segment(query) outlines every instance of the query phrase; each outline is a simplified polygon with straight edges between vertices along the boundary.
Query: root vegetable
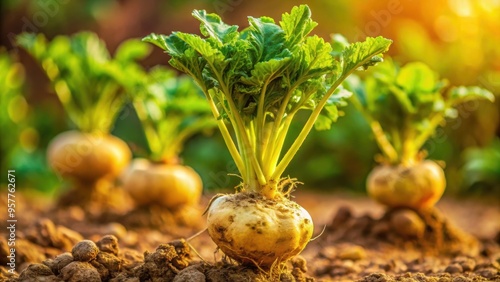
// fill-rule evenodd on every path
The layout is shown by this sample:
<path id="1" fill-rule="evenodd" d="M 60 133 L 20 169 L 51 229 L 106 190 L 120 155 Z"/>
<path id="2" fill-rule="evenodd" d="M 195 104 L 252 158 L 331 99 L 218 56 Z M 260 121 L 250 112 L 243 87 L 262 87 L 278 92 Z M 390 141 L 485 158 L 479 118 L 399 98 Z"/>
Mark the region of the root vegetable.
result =
<path id="1" fill-rule="evenodd" d="M 339 86 L 355 69 L 368 68 L 381 60 L 381 54 L 387 50 L 392 41 L 381 37 L 368 39 L 364 42 L 334 48 L 320 37 L 309 34 L 317 24 L 311 18 L 311 11 L 306 5 L 302 5 L 283 15 L 278 25 L 269 17 L 248 17 L 249 26 L 240 31 L 238 26 L 225 24 L 218 15 L 195 10 L 192 15 L 201 22 L 201 36 L 176 31 L 169 36 L 153 34 L 143 39 L 164 49 L 171 57 L 170 65 L 191 76 L 205 94 L 222 135 L 242 179 L 240 194 L 223 196 L 214 200 L 209 208 L 208 229 L 212 238 L 225 254 L 243 264 L 254 264 L 258 267 L 268 269 L 281 263 L 300 252 L 311 238 L 313 226 L 312 220 L 305 210 L 289 199 L 290 189 L 295 187 L 293 180 L 281 176 L 313 127 L 320 129 L 329 129 L 338 116 L 338 108 L 350 94 Z M 311 110 L 310 114 L 303 128 L 287 149 L 285 141 L 293 119 L 299 110 Z"/>
<path id="2" fill-rule="evenodd" d="M 71 178 L 74 183 L 74 188 L 59 199 L 59 205 L 80 205 L 88 212 L 98 216 L 105 210 L 114 212 L 126 209 L 129 202 L 126 195 L 115 189 L 114 181 L 131 159 L 131 152 L 124 142 L 110 135 L 110 130 L 126 100 L 127 90 L 136 86 L 142 78 L 141 67 L 134 61 L 146 56 L 151 48 L 136 39 L 127 40 L 118 47 L 113 58 L 109 53 L 104 43 L 95 33 L 81 32 L 70 36 L 58 36 L 50 41 L 42 34 L 34 34 L 24 33 L 18 36 L 17 41 L 18 45 L 24 48 L 38 61 L 45 71 L 66 113 L 78 131 L 71 131 L 60 134 L 50 144 L 47 150 L 48 162 L 53 169 L 64 178 Z"/>
<path id="3" fill-rule="evenodd" d="M 135 159 L 123 178 L 124 185 L 124 189 L 129 192 L 138 206 L 144 205 L 157 204 L 173 210 L 186 205 L 195 205 L 199 202 L 202 191 L 202 182 L 200 177 L 192 168 L 178 164 L 153 163 L 145 159 Z"/>
<path id="4" fill-rule="evenodd" d="M 47 158 L 50 166 L 60 175 L 64 178 L 71 178 L 83 183 L 94 183 L 101 179 L 108 179 L 112 180 L 118 176 L 129 163 L 131 158 L 131 153 L 127 144 L 120 139 L 111 135 L 105 135 L 85 133 L 77 131 L 67 131 L 56 136 L 49 145 L 47 151 Z"/>
<path id="5" fill-rule="evenodd" d="M 493 94 L 487 90 L 476 86 L 468 87 L 447 87 L 447 81 L 439 79 L 436 73 L 423 63 L 417 62 L 409 63 L 401 67 L 390 61 L 386 61 L 377 68 L 376 73 L 366 79 L 364 84 L 357 80 L 348 81 L 348 87 L 356 93 L 351 100 L 364 116 L 371 127 L 376 141 L 382 151 L 381 165 L 373 169 L 367 180 L 367 189 L 370 196 L 379 202 L 391 208 L 406 207 L 418 210 L 432 208 L 443 194 L 446 183 L 443 169 L 432 161 L 422 161 L 426 153 L 423 146 L 434 133 L 437 127 L 445 123 L 445 118 L 454 118 L 458 116 L 455 106 L 461 103 L 473 100 L 494 100 Z"/>
<path id="6" fill-rule="evenodd" d="M 244 264 L 258 265 L 264 268 L 269 268 L 298 254 L 305 248 L 313 233 L 313 220 L 307 211 L 295 202 L 285 199 L 268 200 L 255 193 L 238 193 L 240 194 L 224 195 L 217 198 L 210 205 L 207 218 L 209 235 L 225 254 Z"/>
<path id="7" fill-rule="evenodd" d="M 394 208 L 405 207 L 418 210 L 433 207 L 441 197 L 445 189 L 446 181 L 443 170 L 436 162 L 429 160 L 425 160 L 410 166 L 385 164 L 374 168 L 367 178 L 367 190 L 370 197 L 383 204 Z"/>
<path id="8" fill-rule="evenodd" d="M 132 94 L 134 99 L 133 104 L 143 127 L 148 147 L 142 151 L 147 153 L 147 159 L 136 159 L 122 178 L 125 188 L 132 196 L 138 207 L 153 204 L 168 208 L 170 211 L 179 210 L 184 206 L 194 206 L 199 202 L 203 188 L 200 176 L 191 168 L 180 164 L 179 157 L 186 141 L 194 135 L 202 132 L 206 132 L 216 126 L 216 122 L 212 120 L 210 107 L 200 90 L 191 79 L 185 76 L 176 76 L 172 70 L 160 67 L 155 67 L 146 74 L 141 84 L 140 91 L 136 91 Z"/>

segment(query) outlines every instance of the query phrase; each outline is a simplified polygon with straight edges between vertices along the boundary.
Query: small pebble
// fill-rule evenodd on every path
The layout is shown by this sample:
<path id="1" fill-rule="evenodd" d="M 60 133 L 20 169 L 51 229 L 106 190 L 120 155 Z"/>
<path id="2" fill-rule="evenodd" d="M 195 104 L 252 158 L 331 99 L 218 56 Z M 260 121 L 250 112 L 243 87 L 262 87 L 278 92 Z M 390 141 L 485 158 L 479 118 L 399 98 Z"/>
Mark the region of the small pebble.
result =
<path id="1" fill-rule="evenodd" d="M 116 255 L 114 256 L 118 255 L 119 250 L 118 247 L 118 238 L 113 235 L 107 235 L 103 237 L 98 241 L 96 243 L 97 246 L 101 252 L 105 252 L 110 253 Z"/>
<path id="2" fill-rule="evenodd" d="M 479 270 L 476 271 L 476 274 L 480 275 L 488 279 L 491 279 L 495 277 L 499 272 L 497 269 L 490 267 L 486 268 L 483 268 Z"/>
<path id="3" fill-rule="evenodd" d="M 471 271 L 476 267 L 476 263 L 474 259 L 466 257 L 458 257 L 453 260 L 453 263 L 458 263 L 462 267 L 463 271 Z"/>
<path id="4" fill-rule="evenodd" d="M 54 274 L 58 275 L 60 272 L 62 268 L 63 268 L 74 260 L 72 254 L 68 252 L 56 256 L 54 259 L 44 261 L 44 264 L 48 265 L 51 269 Z"/>
<path id="5" fill-rule="evenodd" d="M 66 282 L 100 282 L 102 281 L 99 273 L 89 262 L 74 261 L 62 269 L 60 277 Z"/>
<path id="6" fill-rule="evenodd" d="M 99 251 L 97 245 L 93 242 L 89 240 L 82 240 L 75 245 L 72 250 L 72 254 L 74 258 L 75 261 L 87 262 L 92 260 L 95 259 Z"/>
<path id="7" fill-rule="evenodd" d="M 425 230 L 425 224 L 418 214 L 411 210 L 403 209 L 405 210 L 401 210 L 394 212 L 391 217 L 390 222 L 391 228 L 398 234 L 403 237 L 408 238 L 422 238 L 424 234 Z"/>
<path id="8" fill-rule="evenodd" d="M 445 272 L 452 273 L 450 274 L 459 273 L 463 272 L 463 269 L 461 265 L 457 263 L 455 263 L 446 267 Z"/>
<path id="9" fill-rule="evenodd" d="M 354 246 L 349 246 L 344 248 L 339 251 L 337 257 L 343 260 L 360 260 L 366 258 L 367 255 L 365 249 L 363 248 L 364 247 L 352 245 Z"/>
<path id="10" fill-rule="evenodd" d="M 319 255 L 323 258 L 332 259 L 336 258 L 337 254 L 337 252 L 336 247 L 330 246 L 325 246 L 325 247 L 321 249 Z"/>

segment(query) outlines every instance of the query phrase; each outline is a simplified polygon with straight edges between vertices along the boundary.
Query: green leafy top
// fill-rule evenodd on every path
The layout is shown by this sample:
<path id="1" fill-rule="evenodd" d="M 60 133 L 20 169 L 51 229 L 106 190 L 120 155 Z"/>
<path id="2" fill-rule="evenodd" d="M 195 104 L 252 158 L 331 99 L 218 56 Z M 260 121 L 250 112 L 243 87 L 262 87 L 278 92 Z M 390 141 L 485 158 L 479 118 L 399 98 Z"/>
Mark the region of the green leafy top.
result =
<path id="1" fill-rule="evenodd" d="M 446 80 L 439 79 L 438 75 L 426 65 L 420 62 L 409 63 L 402 67 L 398 67 L 391 61 L 386 61 L 378 66 L 366 80 L 364 85 L 354 79 L 349 81 L 349 88 L 355 91 L 354 99 L 355 103 L 369 121 L 387 162 L 396 164 L 397 163 L 410 164 L 418 160 L 421 148 L 434 132 L 437 126 L 445 122 L 445 118 L 453 118 L 457 116 L 456 105 L 467 101 L 480 99 L 493 101 L 494 97 L 492 93 L 482 88 L 476 86 L 468 87 L 463 86 L 457 87 L 449 87 Z"/>
<path id="2" fill-rule="evenodd" d="M 38 35 L 25 33 L 18 36 L 18 44 L 27 50 L 43 67 L 69 117 L 79 130 L 86 132 L 100 131 L 108 133 L 125 100 L 125 88 L 131 88 L 140 83 L 136 78 L 141 77 L 142 68 L 133 61 L 145 57 L 149 52 L 150 47 L 136 39 L 128 40 L 121 44 L 115 53 L 114 59 L 111 57 L 105 45 L 96 34 L 88 32 L 81 32 L 71 36 L 58 36 L 49 42 L 42 33 Z"/>
<path id="3" fill-rule="evenodd" d="M 292 12 L 283 14 L 281 21 L 277 24 L 269 17 L 248 17 L 249 26 L 238 32 L 238 26 L 225 24 L 218 15 L 195 10 L 192 15 L 201 22 L 200 28 L 202 36 L 174 31 L 170 36 L 152 34 L 144 39 L 164 49 L 171 57 L 170 64 L 177 69 L 190 75 L 201 88 L 209 102 L 213 113 L 227 145 L 243 179 L 243 187 L 259 192 L 270 199 L 281 194 L 281 175 L 303 142 L 315 123 L 319 129 L 328 129 L 338 116 L 337 106 L 349 95 L 346 91 L 341 91 L 340 84 L 354 70 L 370 63 L 374 57 L 387 50 L 392 41 L 382 38 L 371 38 L 363 43 L 356 43 L 345 48 L 340 56 L 332 56 L 332 46 L 321 38 L 310 33 L 317 24 L 311 18 L 311 10 L 305 5 L 292 8 Z M 291 146 L 281 155 L 288 130 L 294 116 L 301 109 L 312 110 L 311 114 L 306 124 Z M 236 133 L 232 137 L 223 121 L 229 121 Z"/>
<path id="4" fill-rule="evenodd" d="M 216 122 L 213 120 L 210 108 L 200 89 L 189 77 L 183 76 L 177 77 L 173 71 L 160 67 L 156 67 L 150 71 L 141 90 L 131 93 L 134 97 L 134 106 L 142 123 L 149 147 L 150 154 L 149 158 L 154 161 L 161 162 L 171 162 L 176 160 L 186 140 L 193 135 L 199 132 L 216 126 Z"/>

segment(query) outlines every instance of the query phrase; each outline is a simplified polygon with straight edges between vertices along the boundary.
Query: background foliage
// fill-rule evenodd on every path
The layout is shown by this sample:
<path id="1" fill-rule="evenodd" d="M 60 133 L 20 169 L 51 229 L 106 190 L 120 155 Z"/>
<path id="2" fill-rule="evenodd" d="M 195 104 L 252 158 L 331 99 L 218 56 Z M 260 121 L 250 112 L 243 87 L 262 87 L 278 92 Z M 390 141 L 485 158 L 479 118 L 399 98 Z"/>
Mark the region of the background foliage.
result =
<path id="1" fill-rule="evenodd" d="M 424 61 L 454 85 L 479 85 L 498 95 L 496 104 L 475 102 L 462 105 L 459 109 L 459 119 L 450 122 L 425 145 L 431 158 L 445 161 L 448 181 L 447 193 L 493 191 L 499 194 L 500 186 L 499 148 L 500 84 L 500 0 L 442 0 L 438 1 L 392 0 L 375 1 L 355 0 L 282 1 L 272 0 L 258 3 L 246 0 L 213 0 L 207 1 L 109 0 L 72 1 L 64 0 L 11 0 L 0 2 L 0 44 L 13 55 L 14 64 L 21 62 L 25 69 L 18 74 L 23 83 L 7 92 L 7 84 L 1 84 L 2 136 L 1 160 L 2 170 L 16 168 L 20 185 L 46 191 L 55 190 L 61 183 L 45 166 L 45 149 L 50 139 L 71 126 L 45 75 L 33 60 L 14 45 L 14 36 L 24 31 L 44 33 L 49 39 L 61 34 L 70 34 L 83 30 L 95 31 L 105 41 L 111 53 L 123 41 L 130 38 L 140 38 L 152 32 L 168 34 L 176 30 L 195 33 L 199 30 L 198 22 L 191 17 L 192 9 L 204 9 L 221 14 L 225 22 L 245 26 L 247 15 L 258 16 L 266 15 L 278 19 L 282 12 L 290 10 L 292 6 L 305 3 L 311 7 L 313 18 L 320 25 L 314 30 L 318 35 L 328 39 L 332 33 L 341 33 L 351 42 L 370 36 L 382 35 L 395 41 L 389 53 L 398 62 Z M 367 125 L 353 107 L 343 108 L 345 116 L 340 118 L 331 131 L 313 132 L 297 155 L 286 173 L 304 182 L 307 188 L 332 189 L 348 187 L 352 191 L 364 191 L 365 176 L 374 165 L 374 156 L 378 151 Z M 238 183 L 239 178 L 227 175 L 237 172 L 220 136 L 216 134 L 211 136 L 198 135 L 190 139 L 183 154 L 184 162 L 197 170 L 201 174 L 207 189 L 229 188 Z M 112 132 L 132 144 L 145 142 L 133 109 L 129 106 L 123 109 Z M 153 53 L 141 62 L 147 70 L 157 64 L 166 65 L 168 58 L 156 47 Z M 7 112 L 13 96 L 26 110 L 22 119 Z M 291 135 L 295 135 L 302 126 L 300 122 L 294 125 Z M 2 64 L 2 75 L 10 71 Z"/>

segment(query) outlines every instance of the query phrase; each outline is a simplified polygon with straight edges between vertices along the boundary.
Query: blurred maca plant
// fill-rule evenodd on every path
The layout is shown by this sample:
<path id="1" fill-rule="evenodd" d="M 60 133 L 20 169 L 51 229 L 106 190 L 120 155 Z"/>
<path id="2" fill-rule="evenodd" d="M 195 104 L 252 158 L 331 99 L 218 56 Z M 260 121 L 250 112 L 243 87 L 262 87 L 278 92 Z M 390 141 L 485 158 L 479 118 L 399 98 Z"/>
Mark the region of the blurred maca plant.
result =
<path id="1" fill-rule="evenodd" d="M 407 207 L 419 210 L 431 208 L 440 199 L 445 188 L 445 178 L 443 170 L 435 161 L 425 160 L 424 144 L 433 136 L 437 127 L 445 124 L 447 119 L 457 118 L 456 106 L 462 103 L 473 100 L 494 100 L 493 94 L 486 90 L 477 86 L 467 87 L 450 87 L 445 79 L 439 79 L 438 75 L 425 64 L 418 62 L 409 63 L 401 67 L 389 60 L 377 66 L 363 84 L 354 78 L 347 82 L 348 86 L 354 93 L 352 101 L 362 113 L 371 127 L 376 141 L 383 155 L 378 160 L 381 164 L 372 170 L 367 181 L 367 188 L 370 196 L 381 203 L 393 208 L 400 207 Z"/>
<path id="2" fill-rule="evenodd" d="M 148 145 L 147 149 L 149 153 L 146 159 L 137 159 L 133 161 L 129 169 L 124 174 L 124 187 L 132 196 L 138 205 L 145 205 L 158 204 L 173 210 L 186 205 L 193 205 L 198 203 L 202 192 L 202 185 L 201 178 L 192 168 L 182 165 L 179 155 L 182 151 L 185 142 L 194 135 L 218 126 L 212 117 L 212 113 L 209 105 L 199 87 L 188 76 L 178 76 L 171 70 L 161 67 L 156 67 L 149 71 L 145 78 L 143 87 L 129 94 L 133 97 L 133 103 L 144 130 Z"/>
<path id="3" fill-rule="evenodd" d="M 127 144 L 109 133 L 118 113 L 125 103 L 127 95 L 126 90 L 134 87 L 139 83 L 136 77 L 140 77 L 143 68 L 135 62 L 149 54 L 150 47 L 138 40 L 130 40 L 122 43 L 112 58 L 104 44 L 95 33 L 81 32 L 71 36 L 58 36 L 49 42 L 43 34 L 21 34 L 18 38 L 18 44 L 29 52 L 42 66 L 68 116 L 77 129 L 60 134 L 52 140 L 47 149 L 48 162 L 53 169 L 64 178 L 72 179 L 77 193 L 71 192 L 67 198 L 63 198 L 60 204 L 81 204 L 89 208 L 96 199 L 104 200 L 111 186 L 113 181 L 129 163 L 131 154 Z M 112 206 L 112 202 L 104 201 L 100 204 Z M 124 204 L 117 202 L 117 208 L 124 208 Z M 96 208 L 93 212 L 98 212 Z"/>

